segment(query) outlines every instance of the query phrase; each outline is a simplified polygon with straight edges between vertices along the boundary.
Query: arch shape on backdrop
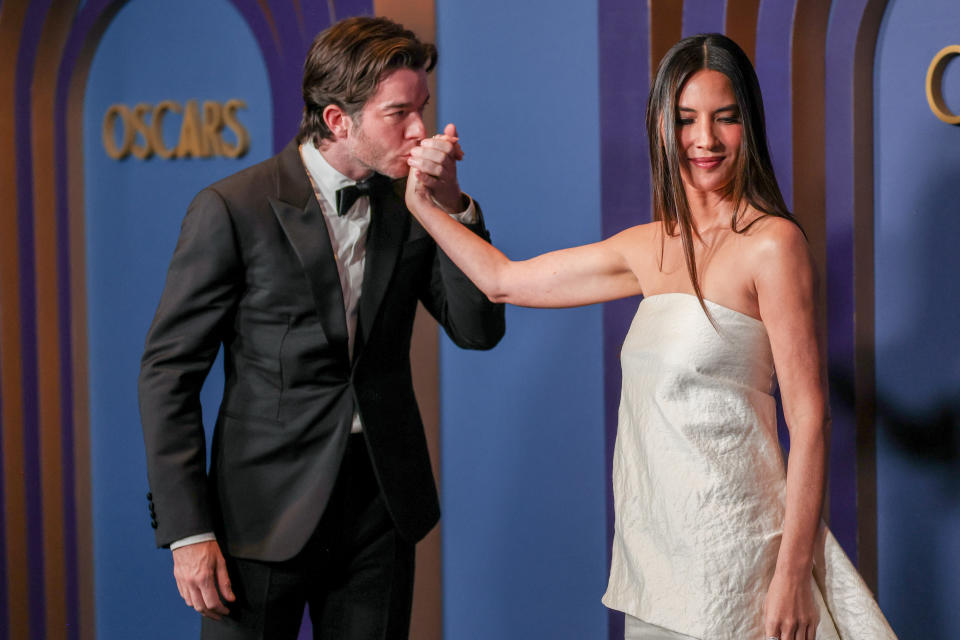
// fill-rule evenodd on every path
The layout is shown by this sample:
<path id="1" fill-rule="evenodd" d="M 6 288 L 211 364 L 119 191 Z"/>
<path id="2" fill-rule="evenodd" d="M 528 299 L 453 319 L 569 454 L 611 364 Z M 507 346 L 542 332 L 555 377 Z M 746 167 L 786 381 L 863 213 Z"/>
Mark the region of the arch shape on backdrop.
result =
<path id="1" fill-rule="evenodd" d="M 949 637 L 960 622 L 960 581 L 955 560 L 960 556 L 960 505 L 957 488 L 960 477 L 960 368 L 960 291 L 955 282 L 960 263 L 955 244 L 960 233 L 956 202 L 956 178 L 960 170 L 960 127 L 943 120 L 927 101 L 928 70 L 945 48 L 960 47 L 960 6 L 952 0 L 927 0 L 919 11 L 915 3 L 891 0 L 884 14 L 876 50 L 874 120 L 876 156 L 875 277 L 876 338 L 875 345 L 877 444 L 877 483 L 879 571 L 879 593 L 892 626 L 904 637 Z M 960 65 L 955 58 L 945 70 L 936 89 L 955 113 L 960 105 Z"/>
<path id="2" fill-rule="evenodd" d="M 75 338 L 86 335 L 82 271 L 69 266 L 83 263 L 82 162 L 77 156 L 81 131 L 76 114 L 85 81 L 85 67 L 109 18 L 123 2 L 28 3 L 24 0 L 8 0 L 0 10 L 1 57 L 8 73 L 0 75 L 10 90 L 2 94 L 5 158 L 15 158 L 15 164 L 0 168 L 0 192 L 6 202 L 18 202 L 17 215 L 2 218 L 2 344 L 0 348 L 2 397 L 4 511 L 0 516 L 0 559 L 9 579 L 0 587 L 0 602 L 14 631 L 51 629 L 60 622 L 44 603 L 60 601 L 47 593 L 53 564 L 67 579 L 64 614 L 74 629 L 92 629 L 92 604 L 85 601 L 89 544 L 89 509 L 84 509 L 85 393 L 75 393 L 74 381 L 85 379 L 84 341 Z M 873 216 L 872 65 L 877 34 L 886 0 L 835 0 L 829 4 L 824 98 L 827 113 L 822 154 L 825 176 L 810 172 L 811 179 L 824 181 L 825 234 L 830 257 L 826 272 L 835 427 L 830 519 L 871 585 L 871 536 L 873 464 L 873 260 L 872 231 Z M 624 84 L 613 56 L 628 61 L 656 61 L 652 34 L 680 32 L 682 22 L 662 23 L 667 3 L 657 0 L 640 3 L 600 0 L 603 186 L 612 185 L 616 170 L 627 179 L 602 191 L 604 235 L 636 222 L 637 203 L 649 202 L 649 185 L 631 178 L 642 173 L 646 160 L 642 115 L 648 76 Z M 724 23 L 716 27 L 733 35 L 734 15 L 756 16 L 754 52 L 770 111 L 772 98 L 789 107 L 790 54 L 783 55 L 783 43 L 791 41 L 792 3 L 726 0 Z M 252 1 L 234 2 L 260 41 L 276 95 L 290 95 L 284 71 L 291 69 L 283 35 L 299 32 L 300 2 L 287 7 Z M 608 434 L 619 388 L 616 356 L 632 307 L 608 305 L 603 312 Z M 31 104 L 54 100 L 58 140 L 68 140 L 67 159 L 48 152 L 36 156 L 54 164 L 38 172 L 27 134 L 14 135 L 46 113 L 39 105 L 34 116 Z M 60 460 L 66 484 L 72 475 L 78 483 L 45 500 L 28 485 L 39 486 L 41 457 Z M 39 58 L 57 63 L 55 95 L 28 96 Z M 848 500 L 838 499 L 837 453 L 856 450 L 856 485 L 846 487 Z M 794 180 L 798 167 L 788 142 L 771 141 L 781 180 Z M 66 553 L 44 553 L 54 546 L 40 535 L 54 518 L 64 518 Z M 35 250 L 36 236 L 53 230 L 70 242 L 56 242 L 56 255 Z M 850 496 L 855 496 L 857 515 L 851 527 L 839 527 Z M 824 3 L 819 3 L 802 23 L 823 29 Z M 55 345 L 57 358 L 37 353 L 37 344 Z M 49 198 L 33 196 L 40 191 L 55 194 L 55 210 L 49 212 Z M 283 108 L 275 104 L 275 127 L 281 126 Z M 38 53 L 39 49 L 59 51 L 59 57 Z M 275 146 L 287 138 L 274 132 Z M 735 21 L 748 36 L 750 29 Z"/>
<path id="3" fill-rule="evenodd" d="M 809 235 L 814 256 L 825 281 L 821 291 L 828 341 L 833 423 L 828 511 L 832 529 L 871 587 L 876 591 L 876 449 L 874 429 L 873 328 L 873 63 L 878 30 L 887 0 L 818 0 L 814 2 L 784 2 L 769 0 L 728 0 L 705 7 L 703 0 L 644 0 L 599 0 L 602 216 L 604 237 L 650 219 L 650 181 L 635 177 L 649 175 L 644 117 L 646 96 L 660 57 L 682 36 L 704 31 L 724 32 L 737 40 L 755 63 L 764 94 L 771 155 L 788 206 L 795 209 Z M 607 303 L 604 309 L 605 402 L 607 443 L 607 469 L 610 473 L 620 387 L 619 350 L 636 306 L 636 300 Z M 622 617 L 611 613 L 609 638 L 622 637 Z M 608 494 L 608 536 L 613 532 L 612 496 Z M 649 69 L 649 74 L 633 75 L 632 69 Z"/>
<path id="4" fill-rule="evenodd" d="M 874 61 L 879 28 L 888 0 L 859 0 L 833 3 L 826 45 L 824 157 L 825 181 L 825 233 L 828 259 L 824 285 L 827 298 L 828 359 L 834 432 L 830 462 L 831 485 L 841 482 L 848 490 L 838 498 L 831 491 L 830 518 L 832 527 L 840 523 L 838 537 L 872 591 L 877 592 L 877 555 L 876 448 L 874 350 L 874 147 L 873 143 Z M 837 441 L 838 425 L 842 436 Z"/>
<path id="5" fill-rule="evenodd" d="M 137 402 L 137 381 L 144 338 L 164 286 L 166 268 L 176 245 L 180 223 L 192 197 L 205 186 L 273 155 L 271 90 L 266 66 L 253 33 L 229 0 L 211 0 L 198 5 L 190 0 L 168 0 L 161 4 L 145 0 L 130 0 L 117 12 L 99 40 L 90 64 L 82 105 L 86 270 L 87 372 L 94 583 L 98 635 L 105 638 L 138 636 L 144 640 L 197 635 L 200 617 L 182 603 L 172 575 L 169 554 L 153 551 L 153 535 L 145 507 L 146 480 Z M 218 361 L 207 376 L 201 397 L 208 444 L 223 390 L 223 366 Z M 111 147 L 130 148 L 130 155 L 118 160 Z M 242 139 L 250 140 L 247 152 L 238 158 Z M 145 609 L 139 606 L 149 599 L 154 605 Z M 151 149 L 153 156 L 139 160 Z"/>
<path id="6" fill-rule="evenodd" d="M 93 637 L 94 617 L 88 414 L 86 352 L 85 266 L 82 105 L 90 63 L 108 23 L 127 2 L 120 0 L 49 2 L 10 1 L 0 11 L 5 86 L 9 89 L 0 102 L 4 131 L 4 164 L 0 169 L 0 191 L 6 202 L 17 202 L 16 215 L 3 217 L 2 303 L 2 369 L 2 450 L 0 484 L 5 498 L 0 520 L 0 565 L 6 578 L 0 586 L 0 612 L 10 624 L 0 631 L 0 638 L 59 637 Z M 300 64 L 314 34 L 339 16 L 371 12 L 368 1 L 348 0 L 305 10 L 300 2 L 274 3 L 234 0 L 233 4 L 252 30 L 268 68 L 274 105 L 273 148 L 278 150 L 295 131 L 299 113 Z"/>

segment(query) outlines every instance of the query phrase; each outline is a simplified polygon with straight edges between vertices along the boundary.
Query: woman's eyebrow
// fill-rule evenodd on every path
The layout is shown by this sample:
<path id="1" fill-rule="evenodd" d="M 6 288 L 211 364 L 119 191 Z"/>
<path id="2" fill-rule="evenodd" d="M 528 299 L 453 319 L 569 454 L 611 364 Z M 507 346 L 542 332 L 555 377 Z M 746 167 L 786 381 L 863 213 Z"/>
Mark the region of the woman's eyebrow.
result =
<path id="1" fill-rule="evenodd" d="M 735 104 L 726 105 L 715 110 L 715 112 L 728 111 L 737 111 L 739 107 Z M 696 112 L 696 109 L 690 107 L 678 106 L 678 111 L 685 112 Z"/>

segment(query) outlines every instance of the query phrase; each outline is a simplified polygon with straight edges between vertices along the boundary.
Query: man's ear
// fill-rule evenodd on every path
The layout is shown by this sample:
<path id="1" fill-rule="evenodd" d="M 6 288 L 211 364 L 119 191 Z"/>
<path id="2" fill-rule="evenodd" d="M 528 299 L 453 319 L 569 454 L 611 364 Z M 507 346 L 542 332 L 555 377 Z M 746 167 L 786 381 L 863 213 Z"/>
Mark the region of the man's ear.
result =
<path id="1" fill-rule="evenodd" d="M 346 138 L 352 125 L 352 119 L 344 112 L 342 108 L 334 104 L 330 104 L 325 107 L 322 113 L 323 121 L 336 139 Z"/>

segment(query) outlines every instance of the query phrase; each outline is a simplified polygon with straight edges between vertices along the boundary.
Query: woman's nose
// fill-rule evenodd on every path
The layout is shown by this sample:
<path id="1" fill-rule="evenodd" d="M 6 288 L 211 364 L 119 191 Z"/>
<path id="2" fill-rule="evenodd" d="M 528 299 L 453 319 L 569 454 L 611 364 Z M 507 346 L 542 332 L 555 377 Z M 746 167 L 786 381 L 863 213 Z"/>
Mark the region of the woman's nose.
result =
<path id="1" fill-rule="evenodd" d="M 700 119 L 696 125 L 696 131 L 695 142 L 698 147 L 710 149 L 715 147 L 718 139 L 715 133 L 713 123 L 708 120 Z"/>

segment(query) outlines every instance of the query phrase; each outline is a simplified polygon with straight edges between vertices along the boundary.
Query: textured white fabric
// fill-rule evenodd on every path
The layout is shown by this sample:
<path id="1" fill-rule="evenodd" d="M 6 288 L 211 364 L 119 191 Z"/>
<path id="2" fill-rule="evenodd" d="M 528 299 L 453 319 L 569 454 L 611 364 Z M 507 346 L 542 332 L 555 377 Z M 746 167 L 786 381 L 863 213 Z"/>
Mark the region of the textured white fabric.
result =
<path id="1" fill-rule="evenodd" d="M 713 328 L 694 295 L 671 293 L 647 297 L 641 302 L 622 349 L 623 383 L 613 473 L 616 520 L 610 579 L 603 603 L 649 623 L 696 638 L 715 640 L 763 639 L 762 604 L 775 567 L 784 518 L 785 471 L 776 432 L 773 358 L 763 322 L 709 301 L 705 302 L 720 331 Z M 872 596 L 825 526 L 820 535 L 816 572 L 821 588 L 811 579 L 821 613 L 817 640 L 882 640 L 894 637 Z"/>
<path id="2" fill-rule="evenodd" d="M 695 640 L 689 636 L 671 631 L 655 625 L 652 625 L 627 614 L 625 616 L 625 627 L 624 640 Z"/>

